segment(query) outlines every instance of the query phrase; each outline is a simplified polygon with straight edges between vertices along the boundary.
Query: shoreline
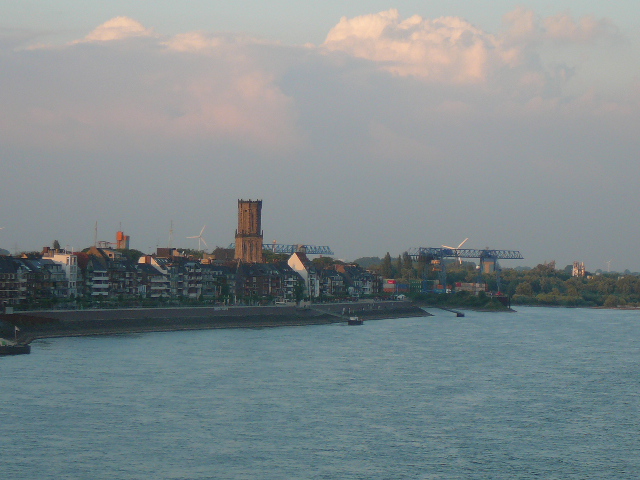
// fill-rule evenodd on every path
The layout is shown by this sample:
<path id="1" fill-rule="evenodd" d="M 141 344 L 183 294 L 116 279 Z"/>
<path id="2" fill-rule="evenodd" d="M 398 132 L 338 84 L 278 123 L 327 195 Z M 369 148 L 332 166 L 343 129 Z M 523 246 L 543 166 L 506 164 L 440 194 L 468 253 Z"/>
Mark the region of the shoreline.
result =
<path id="1" fill-rule="evenodd" d="M 410 302 L 381 302 L 377 303 L 316 304 L 302 308 L 293 306 L 237 307 L 176 307 L 160 309 L 115 309 L 99 310 L 39 311 L 0 315 L 0 320 L 19 328 L 18 342 L 28 344 L 37 339 L 100 335 L 130 334 L 192 330 L 203 330 L 225 328 L 269 328 L 287 326 L 323 325 L 337 323 L 346 323 L 350 315 L 356 315 L 365 320 L 388 319 L 427 316 L 432 315 Z"/>

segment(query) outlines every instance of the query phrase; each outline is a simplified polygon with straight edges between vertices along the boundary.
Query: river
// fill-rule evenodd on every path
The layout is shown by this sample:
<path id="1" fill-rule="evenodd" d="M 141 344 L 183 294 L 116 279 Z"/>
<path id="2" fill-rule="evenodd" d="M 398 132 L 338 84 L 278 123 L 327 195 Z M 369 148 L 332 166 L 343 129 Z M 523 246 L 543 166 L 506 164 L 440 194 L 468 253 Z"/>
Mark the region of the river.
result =
<path id="1" fill-rule="evenodd" d="M 369 321 L 362 326 L 333 325 L 255 329 L 233 329 L 51 339 L 33 342 L 31 355 L 0 358 L 0 454 L 2 479 L 180 480 L 203 479 L 634 479 L 640 478 L 640 311 L 531 308 L 519 307 L 516 313 L 467 313 L 465 318 L 432 309 L 433 317 Z"/>

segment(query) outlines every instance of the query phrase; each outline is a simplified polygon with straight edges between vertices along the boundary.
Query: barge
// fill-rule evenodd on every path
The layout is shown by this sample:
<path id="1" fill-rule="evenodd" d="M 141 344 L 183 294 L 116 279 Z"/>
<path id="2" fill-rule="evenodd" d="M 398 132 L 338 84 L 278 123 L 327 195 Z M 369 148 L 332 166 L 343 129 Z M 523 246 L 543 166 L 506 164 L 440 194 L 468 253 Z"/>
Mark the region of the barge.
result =
<path id="1" fill-rule="evenodd" d="M 27 354 L 31 353 L 31 346 L 28 344 L 21 344 L 2 339 L 0 339 L 0 356 L 12 355 Z"/>

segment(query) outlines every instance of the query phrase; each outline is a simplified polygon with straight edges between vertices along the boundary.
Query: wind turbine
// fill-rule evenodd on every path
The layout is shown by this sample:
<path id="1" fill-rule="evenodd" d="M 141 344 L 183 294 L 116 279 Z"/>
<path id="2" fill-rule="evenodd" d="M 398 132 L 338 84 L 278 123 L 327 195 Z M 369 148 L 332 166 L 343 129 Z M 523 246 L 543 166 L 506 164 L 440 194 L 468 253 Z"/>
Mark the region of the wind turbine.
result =
<path id="1" fill-rule="evenodd" d="M 198 239 L 198 250 L 201 250 L 201 242 L 204 243 L 207 248 L 208 248 L 208 246 L 202 235 L 206 226 L 207 225 L 204 225 L 199 235 L 197 236 L 190 236 L 185 238 L 192 239 Z"/>
<path id="2" fill-rule="evenodd" d="M 441 246 L 444 248 L 446 248 L 452 250 L 456 252 L 456 256 L 459 262 L 459 264 L 462 264 L 462 259 L 458 256 L 457 252 L 463 245 L 468 239 L 469 238 L 465 238 L 458 246 L 459 247 L 452 247 L 444 245 Z"/>

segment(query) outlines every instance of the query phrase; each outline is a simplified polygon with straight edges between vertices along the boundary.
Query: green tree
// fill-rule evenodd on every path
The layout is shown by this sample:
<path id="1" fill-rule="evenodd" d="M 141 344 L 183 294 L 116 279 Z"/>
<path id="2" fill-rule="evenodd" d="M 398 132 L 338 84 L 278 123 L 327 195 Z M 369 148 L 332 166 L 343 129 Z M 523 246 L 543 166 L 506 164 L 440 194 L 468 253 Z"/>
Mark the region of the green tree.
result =
<path id="1" fill-rule="evenodd" d="M 298 303 L 304 299 L 305 290 L 305 286 L 303 280 L 299 279 L 295 285 L 294 288 L 294 293 L 295 299 Z"/>
<path id="2" fill-rule="evenodd" d="M 411 279 L 416 277 L 415 272 L 413 265 L 413 261 L 411 257 L 408 252 L 404 252 L 402 256 L 402 261 L 401 278 Z"/>
<path id="3" fill-rule="evenodd" d="M 373 267 L 379 267 L 383 260 L 378 257 L 361 257 L 353 261 L 353 263 L 357 264 L 361 267 L 367 269 L 369 269 Z"/>
<path id="4" fill-rule="evenodd" d="M 617 297 L 613 295 L 609 295 L 605 300 L 604 305 L 605 307 L 610 308 L 614 308 L 618 306 L 619 302 L 618 297 Z"/>
<path id="5" fill-rule="evenodd" d="M 118 249 L 117 251 L 119 252 L 126 258 L 133 263 L 137 263 L 140 257 L 144 256 L 144 253 L 138 250 L 134 249 Z"/>
<path id="6" fill-rule="evenodd" d="M 286 254 L 274 253 L 273 251 L 267 250 L 263 250 L 263 259 L 264 263 L 275 263 L 283 261 L 287 261 L 290 255 Z"/>
<path id="7" fill-rule="evenodd" d="M 54 240 L 52 247 L 54 251 L 57 251 L 61 249 L 61 248 L 60 244 L 58 240 Z"/>
<path id="8" fill-rule="evenodd" d="M 312 263 L 319 269 L 323 269 L 330 268 L 337 263 L 343 263 L 339 261 L 338 261 L 331 257 L 319 257 L 314 259 L 313 258 Z"/>
<path id="9" fill-rule="evenodd" d="M 387 252 L 382 261 L 381 270 L 381 275 L 385 278 L 392 278 L 393 273 L 392 270 L 392 263 L 391 258 L 389 252 Z"/>
<path id="10" fill-rule="evenodd" d="M 403 264 L 401 255 L 399 255 L 396 260 L 394 270 L 394 278 L 399 278 L 401 275 Z"/>
<path id="11" fill-rule="evenodd" d="M 515 293 L 518 295 L 532 296 L 533 295 L 533 291 L 532 287 L 530 283 L 525 281 L 526 282 L 519 283 L 515 289 Z"/>

